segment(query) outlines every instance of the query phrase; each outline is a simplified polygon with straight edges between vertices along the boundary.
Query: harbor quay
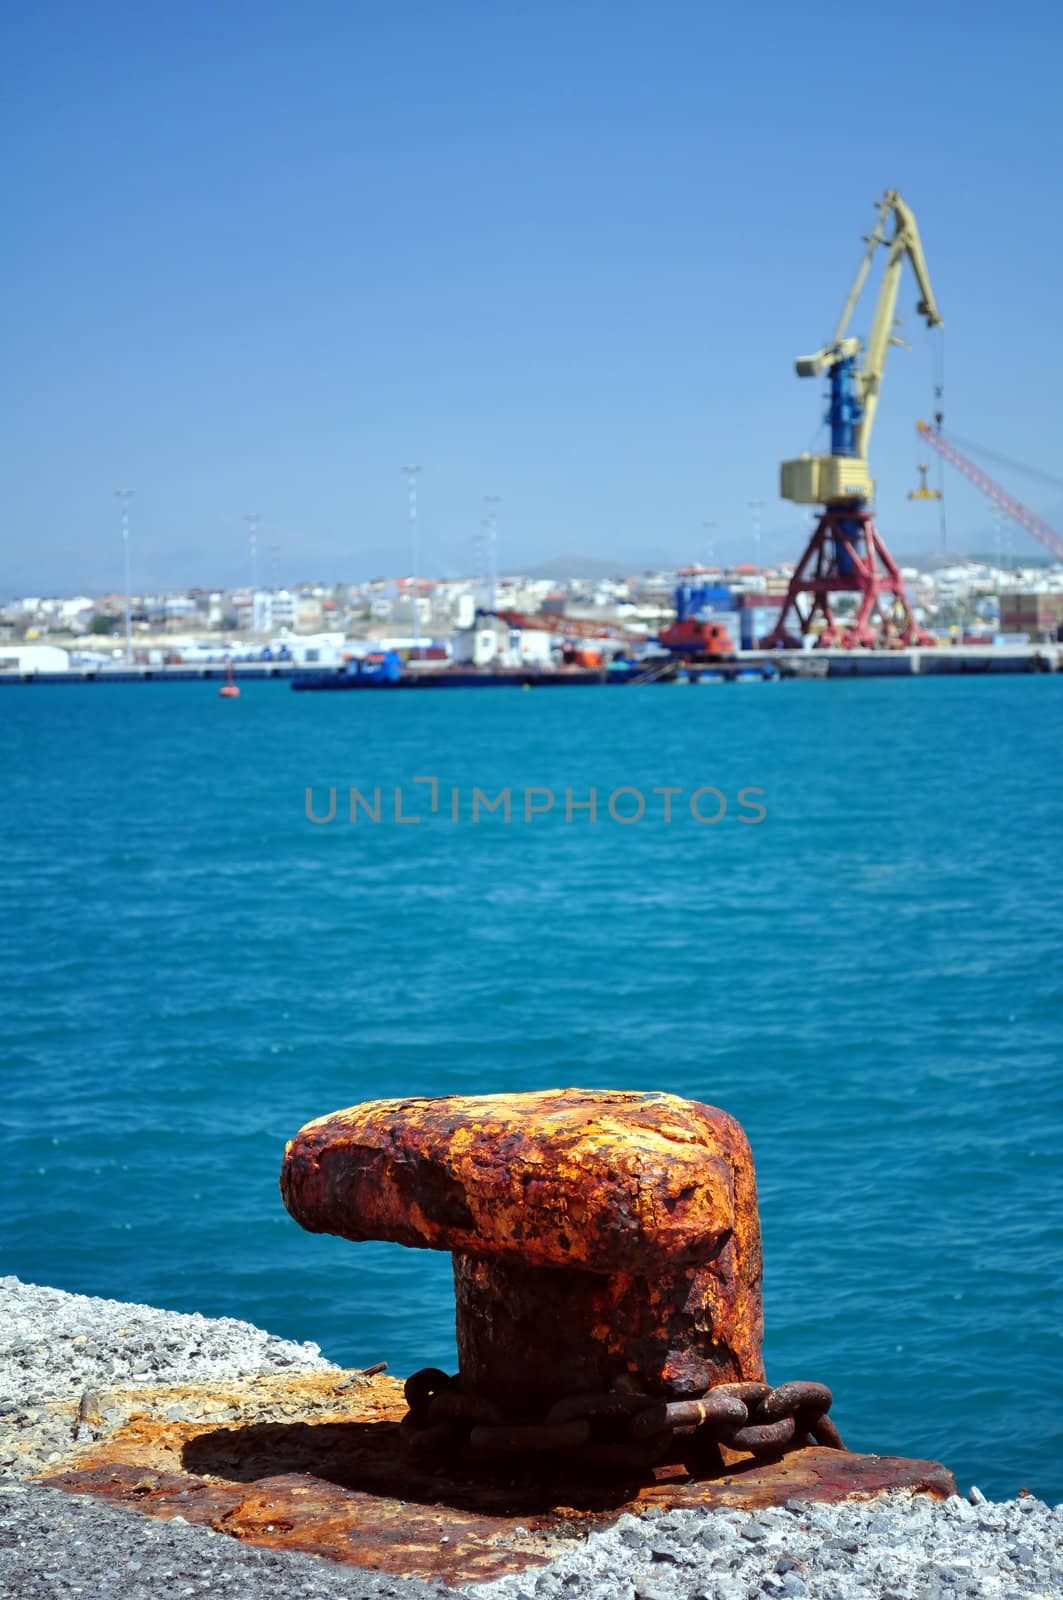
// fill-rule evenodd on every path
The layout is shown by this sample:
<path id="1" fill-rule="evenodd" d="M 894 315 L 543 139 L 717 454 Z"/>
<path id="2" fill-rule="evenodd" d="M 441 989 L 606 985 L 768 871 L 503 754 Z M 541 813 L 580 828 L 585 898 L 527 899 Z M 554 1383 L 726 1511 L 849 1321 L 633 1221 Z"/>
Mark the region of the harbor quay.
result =
<path id="1" fill-rule="evenodd" d="M 30 596 L 0 606 L 0 683 L 175 682 L 224 676 L 249 683 L 277 677 L 304 691 L 375 688 L 552 687 L 751 682 L 788 678 L 1052 671 L 1059 667 L 1063 642 L 1063 563 L 1010 569 L 968 559 L 929 570 L 901 568 L 915 618 L 909 635 L 890 625 L 869 636 L 842 623 L 844 595 L 833 628 L 816 616 L 783 625 L 797 573 L 792 563 L 687 566 L 624 576 L 581 575 L 578 560 L 567 577 L 512 574 L 485 588 L 474 576 L 444 580 L 404 576 L 362 584 L 304 585 L 291 590 L 213 591 L 52 599 Z"/>
<path id="2" fill-rule="evenodd" d="M 994 646 L 968 645 L 939 648 L 914 647 L 888 651 L 834 649 L 810 651 L 738 650 L 727 661 L 687 664 L 669 663 L 656 670 L 621 675 L 604 667 L 516 668 L 456 668 L 446 663 L 403 662 L 395 679 L 354 681 L 343 663 L 308 667 L 281 661 L 192 664 L 125 665 L 121 664 L 48 670 L 0 670 L 0 687 L 90 684 L 136 684 L 218 681 L 231 677 L 250 684 L 283 679 L 302 689 L 353 688 L 411 689 L 497 687 L 525 688 L 662 685 L 749 681 L 1051 673 L 1063 670 L 1063 646 L 1025 643 Z"/>

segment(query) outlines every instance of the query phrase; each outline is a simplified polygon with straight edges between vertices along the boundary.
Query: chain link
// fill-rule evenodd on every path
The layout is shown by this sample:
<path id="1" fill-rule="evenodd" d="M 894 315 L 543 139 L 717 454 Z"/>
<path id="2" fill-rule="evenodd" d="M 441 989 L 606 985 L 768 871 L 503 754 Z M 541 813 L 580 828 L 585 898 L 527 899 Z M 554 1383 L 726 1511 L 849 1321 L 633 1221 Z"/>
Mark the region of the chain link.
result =
<path id="1" fill-rule="evenodd" d="M 451 1455 L 467 1447 L 482 1455 L 580 1452 L 588 1459 L 625 1466 L 654 1464 L 677 1455 L 701 1469 L 724 1468 L 719 1446 L 767 1460 L 814 1442 L 840 1451 L 846 1448 L 828 1412 L 833 1400 L 830 1388 L 815 1382 L 790 1382 L 774 1387 L 753 1380 L 715 1385 L 696 1396 L 667 1401 L 638 1391 L 630 1378 L 620 1378 L 610 1391 L 571 1394 L 556 1402 L 543 1417 L 507 1417 L 492 1401 L 464 1392 L 460 1374 L 449 1376 L 437 1368 L 426 1368 L 406 1379 L 405 1394 L 409 1410 L 399 1427 L 402 1440 L 415 1454 L 427 1458 Z"/>

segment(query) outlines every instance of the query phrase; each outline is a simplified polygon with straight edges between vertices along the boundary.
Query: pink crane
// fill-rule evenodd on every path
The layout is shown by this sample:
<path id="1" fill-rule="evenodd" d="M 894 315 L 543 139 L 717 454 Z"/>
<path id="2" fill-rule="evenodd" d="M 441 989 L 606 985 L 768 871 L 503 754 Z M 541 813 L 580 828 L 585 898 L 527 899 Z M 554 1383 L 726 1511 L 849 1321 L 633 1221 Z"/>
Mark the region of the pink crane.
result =
<path id="1" fill-rule="evenodd" d="M 920 420 L 916 425 L 919 435 L 972 482 L 1010 518 L 1039 540 L 1057 560 L 1063 562 L 1063 539 L 1055 530 L 1028 507 L 1010 494 L 978 467 L 932 425 Z"/>

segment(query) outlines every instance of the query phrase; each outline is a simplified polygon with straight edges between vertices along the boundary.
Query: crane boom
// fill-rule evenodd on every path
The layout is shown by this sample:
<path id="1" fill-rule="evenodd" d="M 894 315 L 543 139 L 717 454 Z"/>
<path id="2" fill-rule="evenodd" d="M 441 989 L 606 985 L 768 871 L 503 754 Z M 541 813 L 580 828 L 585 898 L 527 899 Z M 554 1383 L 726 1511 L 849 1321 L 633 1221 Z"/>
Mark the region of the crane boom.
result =
<path id="1" fill-rule="evenodd" d="M 971 481 L 1011 519 L 1041 542 L 1059 561 L 1063 561 L 1063 539 L 1052 527 L 980 469 L 952 443 L 930 424 L 920 420 L 916 425 L 920 436 Z"/>
<path id="2" fill-rule="evenodd" d="M 808 377 L 828 373 L 830 384 L 831 455 L 807 456 L 782 464 L 781 496 L 805 504 L 870 501 L 874 486 L 868 469 L 868 455 L 890 343 L 901 343 L 894 332 L 897 299 L 905 260 L 910 260 L 921 297 L 916 308 L 931 328 L 941 323 L 915 216 L 896 190 L 887 190 L 878 204 L 878 216 L 830 344 L 795 363 L 798 376 Z M 876 251 L 880 246 L 887 247 L 887 259 L 865 352 L 861 363 L 861 341 L 846 332 L 865 284 Z M 885 231 L 891 215 L 894 223 L 892 237 Z"/>
<path id="3" fill-rule="evenodd" d="M 937 308 L 914 214 L 896 191 L 887 191 L 880 207 L 880 220 L 884 220 L 883 212 L 892 209 L 895 220 L 895 227 L 859 382 L 859 390 L 864 412 L 856 434 L 857 454 L 866 459 L 869 452 L 870 438 L 879 399 L 889 344 L 894 341 L 893 331 L 898 290 L 905 257 L 910 260 L 922 296 L 916 310 L 925 317 L 929 328 L 939 325 L 942 320 Z"/>

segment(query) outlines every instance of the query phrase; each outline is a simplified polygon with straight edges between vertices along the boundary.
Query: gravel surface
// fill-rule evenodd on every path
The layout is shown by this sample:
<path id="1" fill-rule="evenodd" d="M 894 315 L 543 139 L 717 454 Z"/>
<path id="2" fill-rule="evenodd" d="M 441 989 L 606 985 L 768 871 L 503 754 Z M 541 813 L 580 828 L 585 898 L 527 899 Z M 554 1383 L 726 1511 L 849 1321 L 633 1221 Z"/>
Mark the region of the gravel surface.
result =
<path id="1" fill-rule="evenodd" d="M 13 1277 L 0 1277 L 0 1402 L 19 1405 L 120 1385 L 194 1383 L 258 1373 L 334 1369 L 314 1343 L 296 1344 L 267 1333 L 250 1324 L 230 1318 L 214 1319 L 28 1285 Z"/>
<path id="2" fill-rule="evenodd" d="M 316 1343 L 295 1344 L 232 1318 L 214 1319 L 110 1300 L 71 1294 L 0 1277 L 0 1478 L 42 1475 L 71 1452 L 71 1444 L 94 1437 L 91 1430 L 71 1430 L 82 1396 L 103 1407 L 105 1419 L 111 1426 L 124 1419 L 107 1409 L 109 1392 L 175 1384 L 222 1382 L 251 1375 L 278 1375 L 339 1370 L 323 1358 Z"/>
<path id="3" fill-rule="evenodd" d="M 804 1502 L 753 1513 L 737 1511 L 677 1511 L 621 1517 L 613 1527 L 576 1542 L 548 1567 L 475 1587 L 478 1600 L 545 1600 L 574 1594 L 584 1600 L 789 1600 L 879 1600 L 1056 1599 L 1063 1594 L 1063 1506 L 1051 1509 L 1033 1497 L 989 1504 L 973 1489 L 976 1504 L 956 1496 L 943 1503 L 899 1491 L 841 1505 Z"/>
<path id="4" fill-rule="evenodd" d="M 120 1386 L 172 1385 L 332 1368 L 314 1344 L 294 1344 L 232 1319 L 208 1319 L 40 1288 L 0 1277 L 0 1598 L 63 1600 L 76 1595 L 127 1600 L 217 1596 L 221 1600 L 378 1600 L 382 1595 L 424 1600 L 456 1592 L 436 1585 L 249 1546 L 181 1519 L 159 1520 L 94 1498 L 70 1496 L 25 1480 L 30 1473 L 46 1470 L 53 1447 L 69 1452 L 71 1401 L 92 1390 Z M 1056 1600 L 1063 1595 L 1063 1505 L 1052 1509 L 1032 1497 L 990 1504 L 974 1489 L 968 1502 L 895 1493 L 838 1506 L 804 1502 L 754 1513 L 735 1511 L 648 1511 L 586 1537 L 559 1538 L 551 1565 L 461 1591 L 480 1600 L 554 1600 L 555 1595 L 600 1600 L 910 1600 Z"/>
<path id="5" fill-rule="evenodd" d="M 372 1600 L 391 1595 L 407 1600 L 437 1600 L 453 1592 L 413 1580 L 383 1576 L 309 1556 L 281 1553 L 240 1543 L 228 1535 L 176 1518 L 165 1522 L 92 1498 L 74 1496 L 35 1485 L 0 1482 L 0 1597 L 25 1600 L 165 1600 L 196 1597 L 225 1600 Z"/>

